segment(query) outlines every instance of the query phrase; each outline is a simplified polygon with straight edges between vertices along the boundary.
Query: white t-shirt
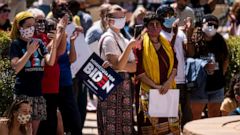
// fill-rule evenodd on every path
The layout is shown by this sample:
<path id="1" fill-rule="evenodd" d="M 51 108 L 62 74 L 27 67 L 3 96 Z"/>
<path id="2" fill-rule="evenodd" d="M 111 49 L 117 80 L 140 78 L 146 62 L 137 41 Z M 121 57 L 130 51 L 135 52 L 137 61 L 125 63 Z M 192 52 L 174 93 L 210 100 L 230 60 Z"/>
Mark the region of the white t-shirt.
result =
<path id="1" fill-rule="evenodd" d="M 193 26 L 194 28 L 195 21 L 195 17 L 193 9 L 187 6 L 186 7 L 183 11 L 177 10 L 179 9 L 176 10 L 177 16 L 177 18 L 181 19 L 179 21 L 179 26 L 184 26 L 184 19 L 187 19 L 187 17 L 191 17 L 193 21 Z"/>
<path id="2" fill-rule="evenodd" d="M 102 47 L 101 58 L 104 60 L 106 60 L 106 55 L 110 54 L 115 55 L 117 55 L 119 57 L 124 51 L 128 45 L 130 41 L 125 38 L 124 38 L 122 34 L 119 35 L 115 33 L 115 32 L 110 29 L 108 29 L 107 32 L 106 32 L 102 35 L 100 41 L 99 39 L 100 44 L 102 42 Z M 131 52 L 128 59 L 129 62 L 135 61 L 135 57 L 133 51 L 131 51 Z M 101 41 L 103 37 L 105 37 L 103 41 L 102 41 Z"/>
<path id="3" fill-rule="evenodd" d="M 177 35 L 174 46 L 174 50 L 176 54 L 176 57 L 178 61 L 177 74 L 175 78 L 177 84 L 184 84 L 185 82 L 185 58 L 184 54 L 185 54 L 183 46 L 185 42 L 186 43 L 187 42 L 187 38 L 184 32 L 179 29 Z M 169 41 L 172 39 L 173 33 L 174 32 L 169 33 L 163 30 L 159 33 Z"/>

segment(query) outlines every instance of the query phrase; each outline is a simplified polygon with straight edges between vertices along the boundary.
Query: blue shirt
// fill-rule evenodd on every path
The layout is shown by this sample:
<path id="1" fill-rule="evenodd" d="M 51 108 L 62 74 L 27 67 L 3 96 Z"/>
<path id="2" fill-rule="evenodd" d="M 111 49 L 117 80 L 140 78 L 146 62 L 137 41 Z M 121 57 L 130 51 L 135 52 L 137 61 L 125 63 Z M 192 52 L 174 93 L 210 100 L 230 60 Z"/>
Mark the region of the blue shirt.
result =
<path id="1" fill-rule="evenodd" d="M 85 39 L 85 41 L 88 42 L 86 43 L 90 45 L 91 43 L 95 43 L 94 42 L 99 40 L 101 36 L 104 32 L 104 30 L 100 20 L 96 22 L 95 22 L 92 27 L 89 28 L 86 34 Z"/>
<path id="2" fill-rule="evenodd" d="M 60 87 L 72 85 L 73 84 L 72 81 L 72 76 L 70 66 L 71 65 L 69 61 L 69 58 L 68 53 L 70 50 L 70 45 L 67 41 L 67 46 L 66 50 L 64 54 L 60 56 L 58 61 L 60 68 Z"/>
<path id="3" fill-rule="evenodd" d="M 76 14 L 80 17 L 80 21 L 82 28 L 83 26 L 84 31 L 84 35 L 85 35 L 88 29 L 93 25 L 93 21 L 91 15 L 89 15 L 89 14 L 82 11 L 80 11 Z"/>

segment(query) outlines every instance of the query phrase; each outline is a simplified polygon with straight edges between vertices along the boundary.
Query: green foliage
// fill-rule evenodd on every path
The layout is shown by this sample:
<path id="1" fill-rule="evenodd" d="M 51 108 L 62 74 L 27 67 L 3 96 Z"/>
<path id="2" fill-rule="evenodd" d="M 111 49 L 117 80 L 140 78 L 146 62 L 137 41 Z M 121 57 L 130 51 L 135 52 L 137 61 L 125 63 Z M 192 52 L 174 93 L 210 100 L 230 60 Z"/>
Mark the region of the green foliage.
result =
<path id="1" fill-rule="evenodd" d="M 0 31 L 0 54 L 1 54 L 0 58 L 1 58 L 7 57 L 7 53 L 9 52 L 7 52 L 9 48 L 10 42 L 11 41 L 8 33 L 3 31 Z"/>
<path id="2" fill-rule="evenodd" d="M 226 41 L 228 46 L 229 52 L 229 65 L 227 75 L 227 84 L 234 75 L 240 72 L 240 37 L 238 36 L 233 36 L 235 37 L 231 37 Z"/>
<path id="3" fill-rule="evenodd" d="M 6 109 L 12 102 L 13 92 L 12 92 L 15 81 L 15 76 L 13 70 L 12 70 L 10 65 L 10 61 L 8 57 L 8 52 L 10 45 L 10 41 L 11 41 L 8 35 L 8 33 L 1 31 L 0 32 L 0 69 L 0 114 L 1 116 Z"/>

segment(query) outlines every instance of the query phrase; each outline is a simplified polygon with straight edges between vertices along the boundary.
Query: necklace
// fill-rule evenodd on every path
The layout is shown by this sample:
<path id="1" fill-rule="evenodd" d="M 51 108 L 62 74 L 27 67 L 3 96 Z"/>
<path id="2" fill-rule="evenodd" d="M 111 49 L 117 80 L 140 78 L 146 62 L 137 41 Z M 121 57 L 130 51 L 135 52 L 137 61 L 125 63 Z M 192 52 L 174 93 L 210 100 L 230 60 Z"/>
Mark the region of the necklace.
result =
<path id="1" fill-rule="evenodd" d="M 158 51 L 161 47 L 161 46 L 160 42 L 156 42 L 158 43 L 153 43 L 154 48 Z"/>
<path id="2" fill-rule="evenodd" d="M 157 41 L 152 41 L 153 44 L 158 44 L 159 43 L 158 39 Z"/>

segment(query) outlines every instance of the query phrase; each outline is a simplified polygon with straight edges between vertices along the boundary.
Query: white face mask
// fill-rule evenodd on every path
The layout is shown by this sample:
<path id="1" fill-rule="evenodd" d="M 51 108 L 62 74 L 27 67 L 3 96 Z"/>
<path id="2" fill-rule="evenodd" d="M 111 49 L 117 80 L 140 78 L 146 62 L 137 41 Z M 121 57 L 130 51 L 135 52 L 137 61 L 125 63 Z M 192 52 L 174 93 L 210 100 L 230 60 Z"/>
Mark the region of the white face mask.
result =
<path id="1" fill-rule="evenodd" d="M 24 29 L 21 27 L 19 31 L 20 31 L 21 37 L 28 39 L 32 38 L 34 34 L 35 28 L 36 27 L 32 26 L 31 27 Z"/>
<path id="2" fill-rule="evenodd" d="M 124 28 L 126 21 L 126 17 L 122 18 L 112 18 L 110 19 L 114 20 L 114 24 L 112 26 L 117 29 L 121 29 Z"/>
<path id="3" fill-rule="evenodd" d="M 18 122 L 21 124 L 25 124 L 30 121 L 31 117 L 31 115 L 30 114 L 26 115 L 22 114 L 19 114 L 17 118 Z"/>
<path id="4" fill-rule="evenodd" d="M 202 31 L 208 36 L 211 37 L 215 35 L 217 31 L 214 27 L 214 26 L 203 25 Z"/>

